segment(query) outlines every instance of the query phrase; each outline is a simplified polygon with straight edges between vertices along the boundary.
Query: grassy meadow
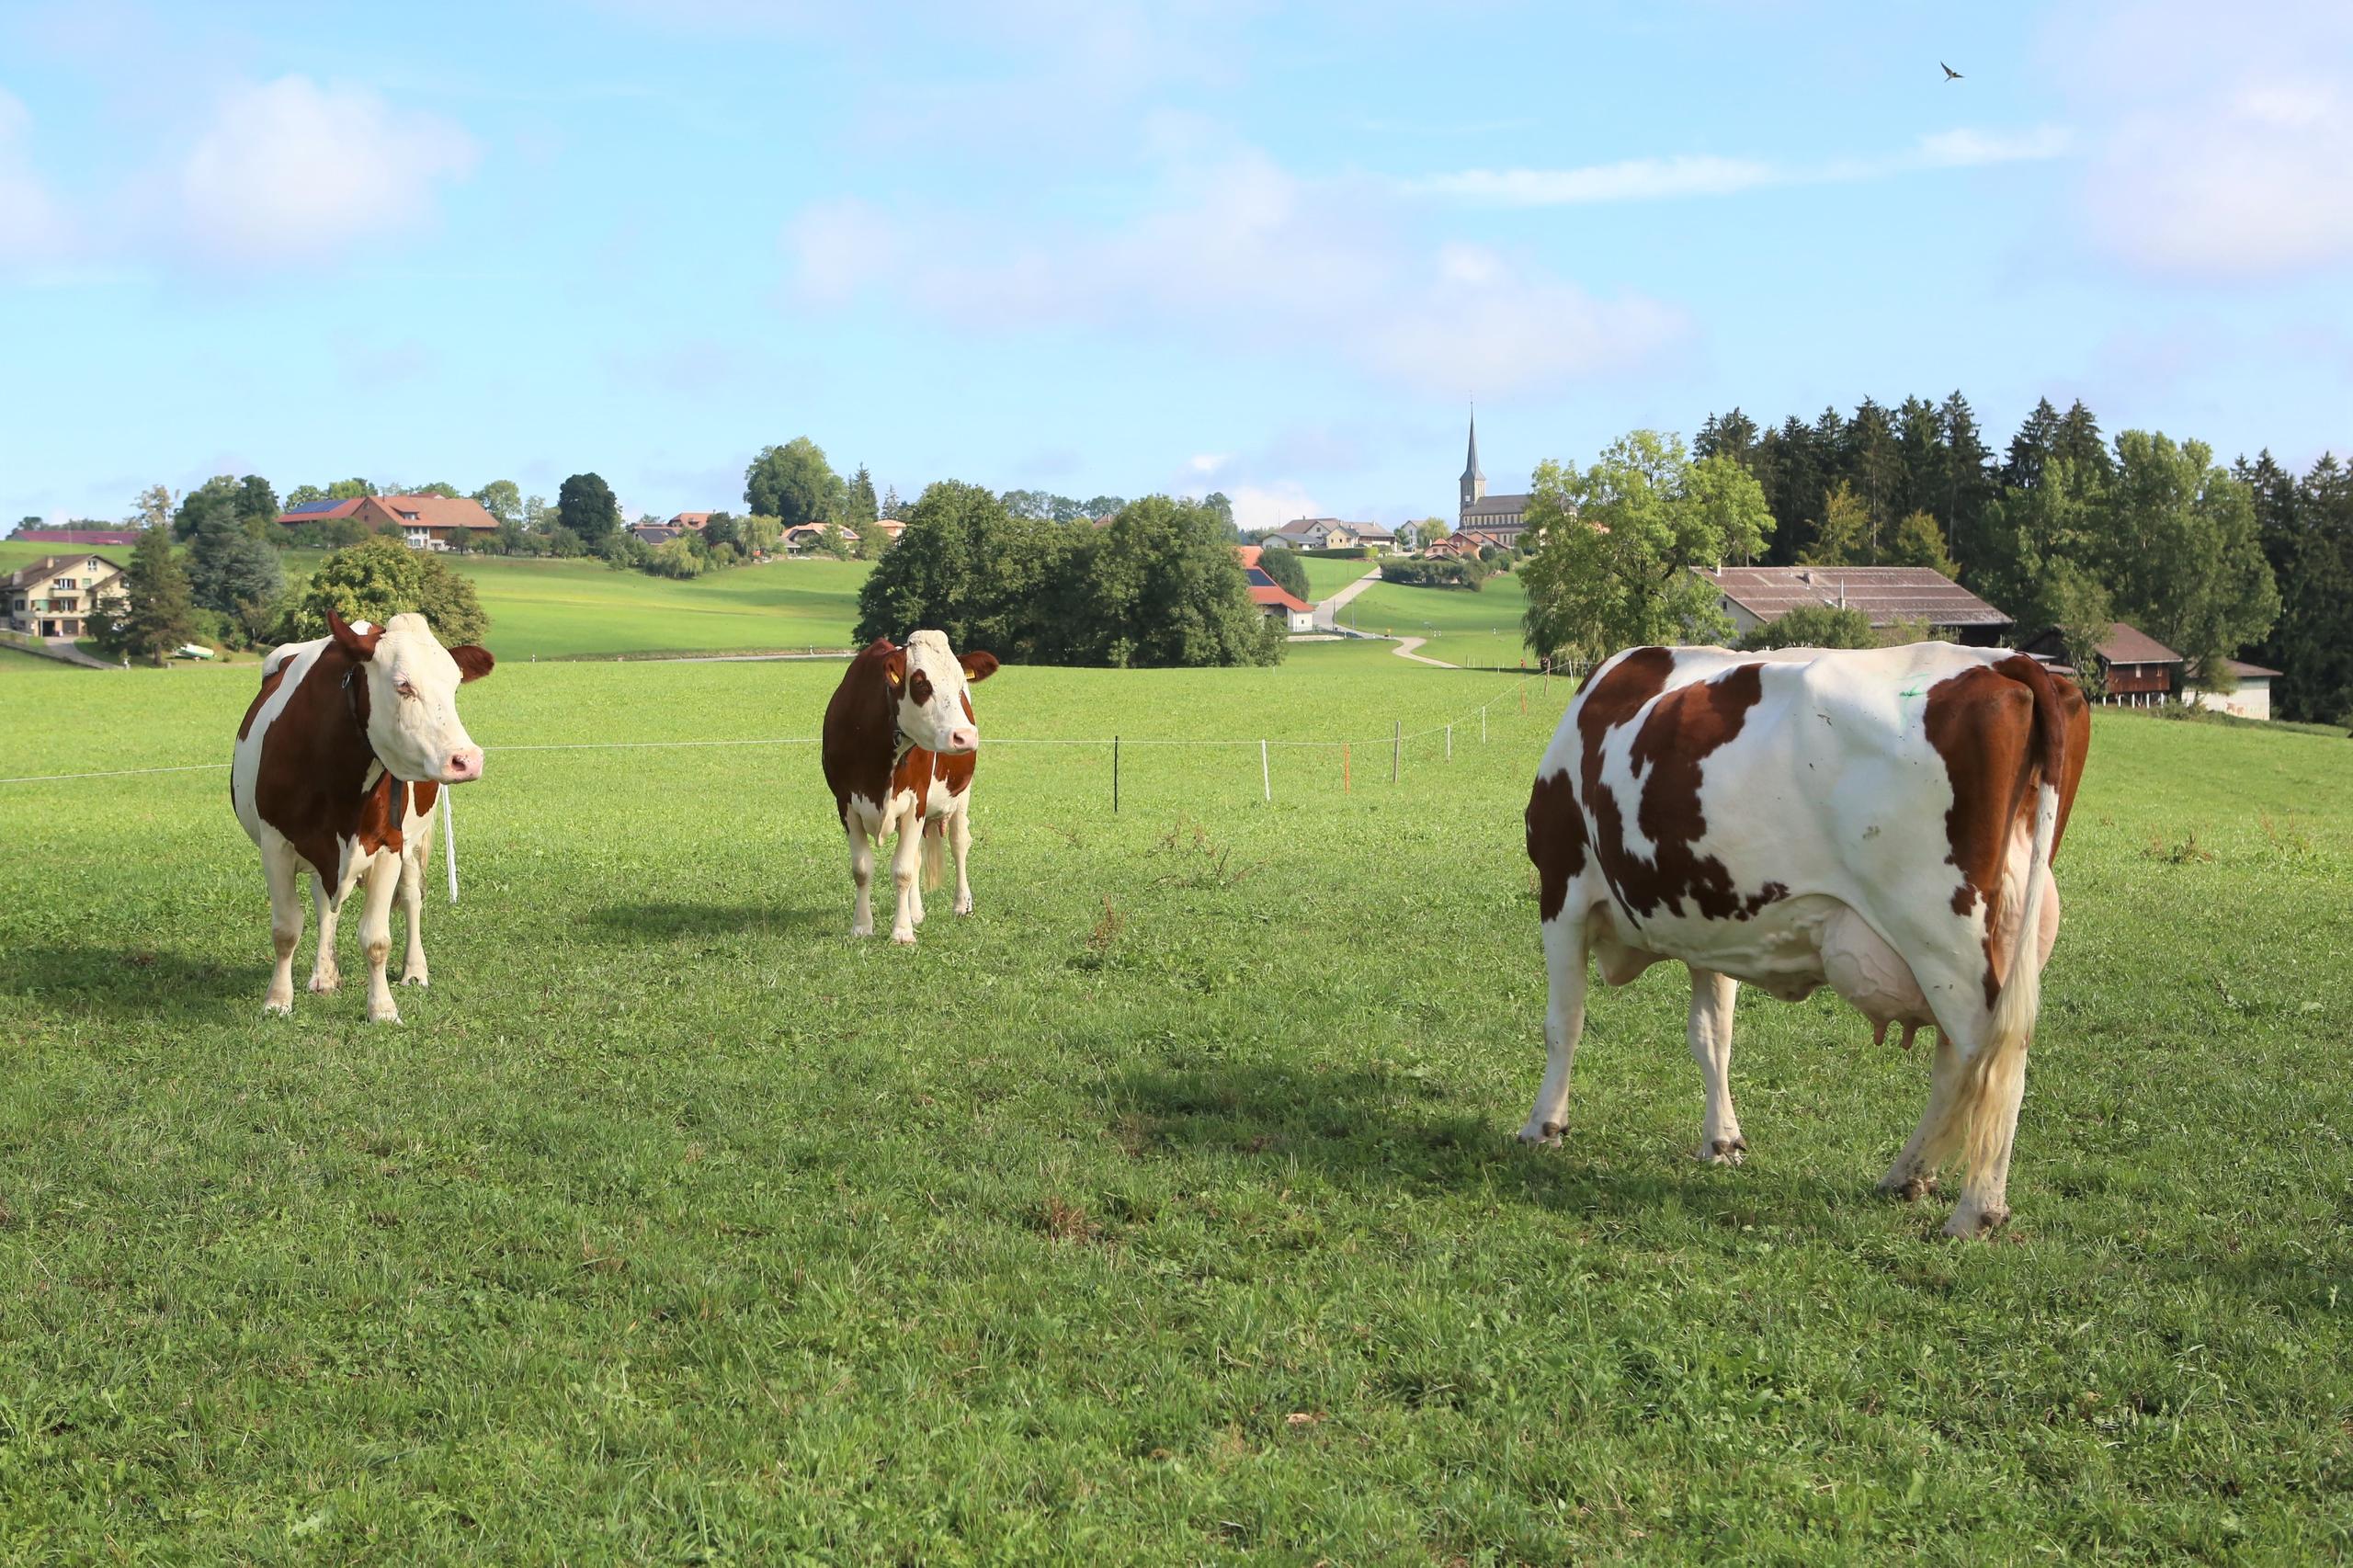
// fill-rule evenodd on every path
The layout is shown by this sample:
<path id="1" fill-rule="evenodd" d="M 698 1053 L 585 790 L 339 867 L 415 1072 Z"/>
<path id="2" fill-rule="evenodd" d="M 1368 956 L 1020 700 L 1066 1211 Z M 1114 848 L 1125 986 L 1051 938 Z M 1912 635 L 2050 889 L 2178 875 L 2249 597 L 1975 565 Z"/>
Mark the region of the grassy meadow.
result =
<path id="1" fill-rule="evenodd" d="M 1410 665 L 1376 648 L 1324 645 L 1270 671 L 1134 673 L 1008 668 L 975 693 L 983 730 L 971 920 L 935 909 L 916 950 L 849 940 L 846 856 L 809 745 L 531 750 L 577 744 L 810 736 L 838 671 L 798 665 L 506 663 L 464 699 L 489 777 L 456 793 L 463 902 L 429 884 L 430 991 L 401 991 L 402 1027 L 368 1027 L 360 983 L 266 1020 L 267 898 L 217 770 L 0 790 L 0 1560 L 1338 1562 L 2245 1560 L 2342 1557 L 2353 1525 L 2347 1039 L 2353 1028 L 2353 791 L 2342 741 L 2104 714 L 2061 872 L 2067 909 L 2020 1133 L 2012 1228 L 1987 1246 L 1938 1241 L 1944 1209 L 1884 1202 L 1870 1187 L 1920 1109 L 1926 1070 L 1834 1004 L 1743 999 L 1735 1078 L 1751 1162 L 1736 1171 L 1694 1164 L 1700 1086 L 1683 1043 L 1684 986 L 1668 969 L 1595 1000 L 1563 1150 L 1512 1142 L 1540 1074 L 1543 979 L 1519 819 L 1533 763 L 1568 690 Z M 14 774 L 224 761 L 252 672 L 92 673 L 0 658 L 0 746 Z M 1486 702 L 1490 726 L 1414 739 L 1392 785 L 1384 737 Z M 1350 745 L 1281 746 L 1264 802 L 1256 748 L 1142 744 L 1261 734 Z M 1042 744 L 1123 734 L 1119 815 L 1105 748 Z"/>

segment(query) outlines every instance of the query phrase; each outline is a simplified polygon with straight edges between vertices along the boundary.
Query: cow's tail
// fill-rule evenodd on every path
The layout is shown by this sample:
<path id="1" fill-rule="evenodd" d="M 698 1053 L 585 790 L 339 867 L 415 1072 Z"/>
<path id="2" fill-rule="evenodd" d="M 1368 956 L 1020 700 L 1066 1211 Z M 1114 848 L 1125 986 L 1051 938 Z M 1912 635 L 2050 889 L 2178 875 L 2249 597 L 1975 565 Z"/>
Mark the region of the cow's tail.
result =
<path id="1" fill-rule="evenodd" d="M 944 819 L 926 824 L 922 830 L 922 884 L 925 891 L 935 891 L 943 884 L 945 868 Z"/>
<path id="2" fill-rule="evenodd" d="M 2063 784 L 2066 775 L 2066 726 L 2052 676 L 2031 659 L 2014 661 L 2005 671 L 2029 687 L 2033 695 L 2037 778 L 2031 849 L 2017 934 L 2006 977 L 1995 1005 L 1987 1041 L 1969 1067 L 1968 1114 L 1963 1155 L 1972 1171 L 1984 1169 L 2000 1159 L 2014 1131 L 2017 1109 L 2022 1097 L 2027 1052 L 2039 1017 L 2040 970 L 2040 924 L 2056 841 Z"/>

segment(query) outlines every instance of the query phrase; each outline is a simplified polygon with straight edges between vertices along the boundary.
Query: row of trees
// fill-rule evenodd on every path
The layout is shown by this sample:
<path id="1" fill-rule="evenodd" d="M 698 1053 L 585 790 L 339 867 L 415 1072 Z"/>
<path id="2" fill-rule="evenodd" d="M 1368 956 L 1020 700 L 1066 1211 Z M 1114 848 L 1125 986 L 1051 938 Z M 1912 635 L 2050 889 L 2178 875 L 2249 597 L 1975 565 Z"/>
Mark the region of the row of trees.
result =
<path id="1" fill-rule="evenodd" d="M 857 640 L 904 636 L 918 627 L 938 628 L 958 647 L 986 650 L 1010 661 L 1128 667 L 1272 664 L 1283 655 L 1284 633 L 1253 604 L 1223 517 L 1201 502 L 1154 496 L 1126 503 L 1105 528 L 1073 527 L 1045 517 L 1017 516 L 999 495 L 979 486 L 950 481 L 932 483 L 905 516 L 906 528 L 861 586 Z"/>

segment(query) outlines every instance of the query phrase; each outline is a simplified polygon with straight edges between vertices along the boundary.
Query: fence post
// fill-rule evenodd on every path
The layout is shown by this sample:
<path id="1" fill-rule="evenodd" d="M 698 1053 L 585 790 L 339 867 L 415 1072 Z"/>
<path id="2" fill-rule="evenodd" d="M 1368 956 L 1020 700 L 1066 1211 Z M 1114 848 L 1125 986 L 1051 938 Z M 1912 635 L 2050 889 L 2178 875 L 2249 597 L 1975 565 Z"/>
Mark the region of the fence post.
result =
<path id="1" fill-rule="evenodd" d="M 1268 761 L 1268 744 L 1266 739 L 1261 739 L 1262 787 L 1265 799 L 1267 803 L 1271 803 L 1270 770 Z"/>
<path id="2" fill-rule="evenodd" d="M 1524 717 L 1527 711 L 1527 689 L 1524 673 L 1518 684 L 1519 712 Z"/>
<path id="3" fill-rule="evenodd" d="M 1350 775 L 1350 747 L 1345 743 L 1343 748 L 1343 773 L 1344 793 L 1349 793 L 1351 789 Z"/>
<path id="4" fill-rule="evenodd" d="M 459 901 L 459 876 L 454 837 L 453 790 L 444 789 L 440 793 L 440 805 L 443 818 L 449 903 L 454 904 Z"/>
<path id="5" fill-rule="evenodd" d="M 1120 737 L 1115 733 L 1114 742 L 1112 778 L 1112 808 L 1115 814 L 1119 812 L 1120 801 Z"/>
<path id="6" fill-rule="evenodd" d="M 1486 726 L 1487 715 L 1487 710 L 1485 705 L 1482 705 L 1480 710 L 1481 722 L 1481 739 L 1483 745 L 1487 740 L 1487 730 Z"/>
<path id="7" fill-rule="evenodd" d="M 1402 721 L 1392 721 L 1392 785 L 1399 782 L 1402 758 Z"/>

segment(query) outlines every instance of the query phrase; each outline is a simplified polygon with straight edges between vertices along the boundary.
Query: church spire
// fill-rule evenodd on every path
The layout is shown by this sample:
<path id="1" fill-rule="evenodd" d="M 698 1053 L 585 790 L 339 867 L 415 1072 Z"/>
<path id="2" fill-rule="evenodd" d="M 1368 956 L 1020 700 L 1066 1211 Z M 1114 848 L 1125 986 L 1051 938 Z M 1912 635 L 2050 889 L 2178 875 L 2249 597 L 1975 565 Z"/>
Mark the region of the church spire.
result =
<path id="1" fill-rule="evenodd" d="M 1471 417 L 1466 467 L 1461 478 L 1466 484 L 1474 482 L 1483 483 L 1485 477 L 1480 469 L 1477 451 L 1475 419 L 1475 405 L 1473 403 Z"/>

